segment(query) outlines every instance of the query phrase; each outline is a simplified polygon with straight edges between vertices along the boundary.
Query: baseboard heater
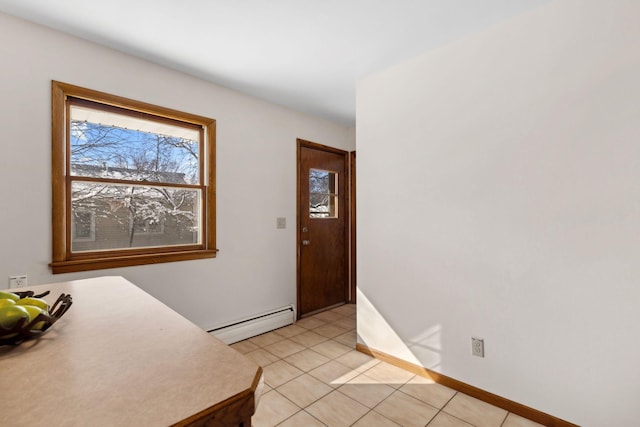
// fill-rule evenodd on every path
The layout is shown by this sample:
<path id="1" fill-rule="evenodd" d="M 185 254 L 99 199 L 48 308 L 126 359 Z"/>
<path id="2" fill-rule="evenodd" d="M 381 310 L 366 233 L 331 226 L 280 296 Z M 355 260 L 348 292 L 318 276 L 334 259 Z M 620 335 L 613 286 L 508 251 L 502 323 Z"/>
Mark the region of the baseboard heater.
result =
<path id="1" fill-rule="evenodd" d="M 281 308 L 236 321 L 226 325 L 207 331 L 227 344 L 231 344 L 279 328 L 289 325 L 295 322 L 296 316 L 294 304 Z"/>

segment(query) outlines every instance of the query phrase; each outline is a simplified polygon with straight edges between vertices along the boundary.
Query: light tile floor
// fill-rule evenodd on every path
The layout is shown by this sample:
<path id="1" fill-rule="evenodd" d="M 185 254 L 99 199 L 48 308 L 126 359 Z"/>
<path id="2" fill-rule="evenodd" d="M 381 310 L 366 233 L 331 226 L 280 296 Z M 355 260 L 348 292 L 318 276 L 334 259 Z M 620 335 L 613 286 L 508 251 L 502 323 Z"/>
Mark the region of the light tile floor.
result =
<path id="1" fill-rule="evenodd" d="M 257 411 L 252 420 L 254 427 L 312 427 L 317 426 L 340 427 L 344 426 L 373 427 L 422 426 L 437 427 L 534 427 L 538 424 L 436 383 L 354 350 L 356 340 L 355 321 L 355 305 L 345 305 L 298 321 L 292 325 L 231 345 L 235 349 L 256 361 L 264 370 L 265 386 Z"/>

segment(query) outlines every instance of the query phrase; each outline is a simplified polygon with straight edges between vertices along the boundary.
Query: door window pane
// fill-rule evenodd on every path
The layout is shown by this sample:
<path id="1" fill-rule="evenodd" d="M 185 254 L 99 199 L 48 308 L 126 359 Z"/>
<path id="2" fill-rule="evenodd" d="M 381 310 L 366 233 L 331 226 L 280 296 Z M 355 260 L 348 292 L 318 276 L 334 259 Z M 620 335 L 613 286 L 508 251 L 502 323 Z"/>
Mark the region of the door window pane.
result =
<path id="1" fill-rule="evenodd" d="M 337 184 L 338 174 L 334 172 L 317 169 L 310 169 L 309 184 L 309 198 L 310 202 L 309 211 L 310 218 L 337 218 L 338 214 L 338 203 Z"/>

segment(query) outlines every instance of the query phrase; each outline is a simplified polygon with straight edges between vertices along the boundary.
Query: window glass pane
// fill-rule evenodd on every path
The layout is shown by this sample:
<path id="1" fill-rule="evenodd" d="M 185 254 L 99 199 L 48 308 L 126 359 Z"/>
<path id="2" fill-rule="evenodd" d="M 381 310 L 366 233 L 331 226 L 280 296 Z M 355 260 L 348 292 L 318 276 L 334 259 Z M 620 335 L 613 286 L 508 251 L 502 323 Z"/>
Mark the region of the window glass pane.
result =
<path id="1" fill-rule="evenodd" d="M 309 180 L 309 192 L 310 207 L 309 209 L 311 218 L 337 218 L 337 195 L 336 191 L 338 175 L 334 172 L 316 169 L 310 169 Z"/>
<path id="2" fill-rule="evenodd" d="M 190 127 L 182 127 L 111 112 L 107 112 L 82 106 L 72 105 L 70 125 L 71 175 L 154 182 L 189 184 L 199 184 L 199 146 L 200 132 Z"/>
<path id="3" fill-rule="evenodd" d="M 138 185 L 124 185 L 73 181 L 72 186 L 72 215 L 81 217 L 88 212 L 93 216 L 93 238 L 89 241 L 78 239 L 72 239 L 72 252 L 182 245 L 200 244 L 201 240 L 199 223 L 201 199 L 202 195 L 200 190 Z"/>
<path id="4" fill-rule="evenodd" d="M 333 218 L 337 217 L 337 196 L 331 195 L 326 195 L 314 194 L 310 196 L 310 218 Z"/>
<path id="5" fill-rule="evenodd" d="M 324 170 L 310 169 L 310 192 L 313 193 L 325 193 L 325 194 L 330 192 L 330 185 L 331 177 L 332 173 Z"/>

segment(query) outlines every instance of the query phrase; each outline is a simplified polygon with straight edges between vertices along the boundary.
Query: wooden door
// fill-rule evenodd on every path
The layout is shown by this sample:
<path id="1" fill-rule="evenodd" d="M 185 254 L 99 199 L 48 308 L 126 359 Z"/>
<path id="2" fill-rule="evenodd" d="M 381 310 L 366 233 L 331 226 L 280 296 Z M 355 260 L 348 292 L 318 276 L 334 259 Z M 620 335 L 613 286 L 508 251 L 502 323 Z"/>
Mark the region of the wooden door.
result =
<path id="1" fill-rule="evenodd" d="M 347 191 L 347 166 L 348 152 L 302 140 L 298 140 L 298 276 L 298 312 L 301 317 L 347 301 L 348 297 L 348 221 L 349 215 Z"/>

